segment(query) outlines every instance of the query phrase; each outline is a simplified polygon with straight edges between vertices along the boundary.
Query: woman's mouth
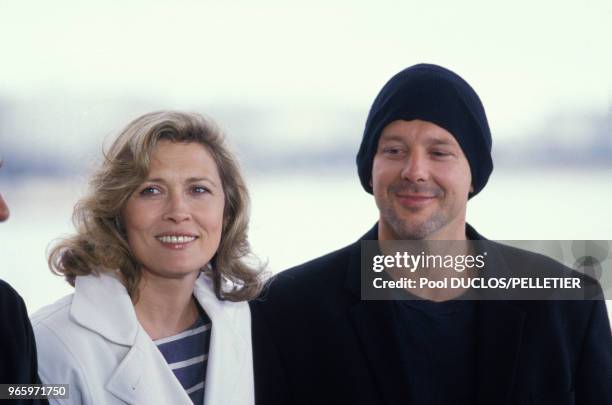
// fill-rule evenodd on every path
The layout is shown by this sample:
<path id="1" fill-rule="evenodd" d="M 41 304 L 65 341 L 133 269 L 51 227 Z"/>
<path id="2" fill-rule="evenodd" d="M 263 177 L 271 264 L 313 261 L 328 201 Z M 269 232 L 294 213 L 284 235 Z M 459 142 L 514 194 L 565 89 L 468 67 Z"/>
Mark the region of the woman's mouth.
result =
<path id="1" fill-rule="evenodd" d="M 182 249 L 192 242 L 198 238 L 197 236 L 189 235 L 160 235 L 155 238 L 160 242 L 161 242 L 163 246 L 174 249 Z"/>

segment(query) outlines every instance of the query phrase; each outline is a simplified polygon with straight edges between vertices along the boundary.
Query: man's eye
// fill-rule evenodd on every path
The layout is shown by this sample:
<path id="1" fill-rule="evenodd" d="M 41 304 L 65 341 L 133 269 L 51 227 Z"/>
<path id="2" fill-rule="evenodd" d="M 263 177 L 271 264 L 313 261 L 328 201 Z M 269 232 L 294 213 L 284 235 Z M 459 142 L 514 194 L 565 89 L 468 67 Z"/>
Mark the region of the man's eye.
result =
<path id="1" fill-rule="evenodd" d="M 442 157 L 451 156 L 451 153 L 444 151 L 432 151 L 431 154 L 436 157 Z"/>
<path id="2" fill-rule="evenodd" d="M 383 153 L 389 155 L 393 156 L 398 155 L 401 153 L 401 149 L 396 147 L 386 147 L 384 148 L 383 149 Z"/>

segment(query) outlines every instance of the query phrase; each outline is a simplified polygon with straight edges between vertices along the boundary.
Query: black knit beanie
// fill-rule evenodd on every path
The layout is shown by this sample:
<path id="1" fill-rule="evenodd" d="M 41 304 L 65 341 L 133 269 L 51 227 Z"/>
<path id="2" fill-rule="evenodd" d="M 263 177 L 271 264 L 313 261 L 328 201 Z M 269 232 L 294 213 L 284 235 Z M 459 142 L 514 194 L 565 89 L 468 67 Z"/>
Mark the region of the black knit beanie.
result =
<path id="1" fill-rule="evenodd" d="M 379 137 L 385 126 L 394 121 L 418 119 L 431 122 L 447 130 L 455 137 L 462 149 L 469 163 L 474 191 L 470 194 L 470 198 L 483 189 L 493 169 L 491 154 L 492 140 L 484 108 L 477 94 L 468 83 L 455 73 L 445 68 L 430 64 L 419 64 L 407 68 L 393 76 L 384 86 L 374 101 L 368 116 L 361 145 L 356 160 L 361 184 L 368 193 L 374 193 L 370 184 L 374 156 L 377 150 Z"/>

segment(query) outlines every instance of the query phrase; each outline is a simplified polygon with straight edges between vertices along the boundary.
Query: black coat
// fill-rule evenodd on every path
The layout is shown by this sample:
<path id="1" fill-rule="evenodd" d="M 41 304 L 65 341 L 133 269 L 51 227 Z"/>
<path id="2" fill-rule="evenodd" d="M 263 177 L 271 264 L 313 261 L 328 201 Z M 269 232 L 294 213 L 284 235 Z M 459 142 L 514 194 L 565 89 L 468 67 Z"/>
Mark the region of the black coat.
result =
<path id="1" fill-rule="evenodd" d="M 0 384 L 40 384 L 37 372 L 37 356 L 34 336 L 25 305 L 22 299 L 14 289 L 4 281 L 0 280 Z M 34 403 L 39 404 L 47 403 L 46 400 L 34 401 L 25 400 L 21 402 L 13 401 L 9 403 Z"/>
<path id="2" fill-rule="evenodd" d="M 406 379 L 410 379 L 410 371 L 402 367 L 397 329 L 391 316 L 392 301 L 361 301 L 360 296 L 360 241 L 354 244 L 281 273 L 274 278 L 260 299 L 251 302 L 256 399 L 258 405 L 289 404 L 405 405 L 408 397 Z M 478 405 L 514 404 L 581 404 L 612 405 L 612 339 L 605 304 L 602 300 L 578 301 L 478 301 L 476 315 L 477 375 L 476 388 Z M 377 226 L 361 239 L 377 240 Z M 539 260 L 535 255 L 524 253 L 527 261 Z M 436 390 L 433 380 L 427 389 Z M 468 228 L 477 238 L 481 238 L 473 229 Z"/>

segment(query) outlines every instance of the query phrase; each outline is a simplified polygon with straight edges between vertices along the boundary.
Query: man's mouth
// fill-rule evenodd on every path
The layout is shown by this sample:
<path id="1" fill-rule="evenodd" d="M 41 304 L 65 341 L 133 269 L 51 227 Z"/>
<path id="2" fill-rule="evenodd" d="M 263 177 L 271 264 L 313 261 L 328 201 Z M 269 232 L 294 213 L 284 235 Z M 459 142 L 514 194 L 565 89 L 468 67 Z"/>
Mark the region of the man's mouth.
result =
<path id="1" fill-rule="evenodd" d="M 419 208 L 427 205 L 431 202 L 437 197 L 429 195 L 405 194 L 397 194 L 397 198 L 401 205 L 411 208 Z"/>

